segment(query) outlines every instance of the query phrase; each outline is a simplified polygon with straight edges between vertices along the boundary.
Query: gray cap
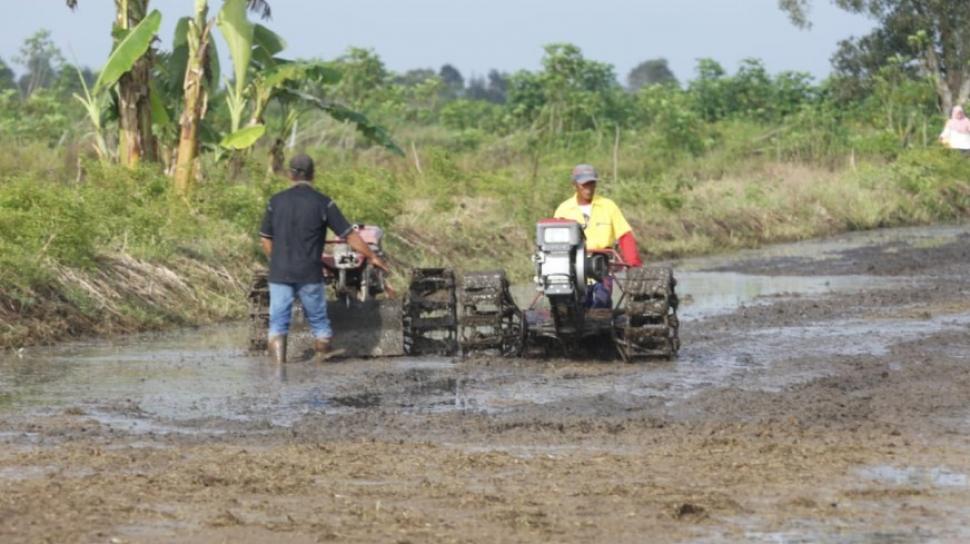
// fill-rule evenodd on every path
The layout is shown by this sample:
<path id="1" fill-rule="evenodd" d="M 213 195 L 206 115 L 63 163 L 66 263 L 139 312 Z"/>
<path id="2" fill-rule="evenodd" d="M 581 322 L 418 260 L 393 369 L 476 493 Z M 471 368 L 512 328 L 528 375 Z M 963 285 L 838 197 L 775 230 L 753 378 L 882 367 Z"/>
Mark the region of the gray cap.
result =
<path id="1" fill-rule="evenodd" d="M 291 158 L 289 165 L 290 170 L 293 175 L 308 179 L 312 178 L 314 171 L 314 164 L 312 158 L 305 154 L 298 154 Z"/>
<path id="2" fill-rule="evenodd" d="M 584 184 L 593 181 L 597 181 L 598 179 L 597 173 L 593 166 L 586 164 L 580 164 L 573 168 L 571 179 L 575 183 Z"/>

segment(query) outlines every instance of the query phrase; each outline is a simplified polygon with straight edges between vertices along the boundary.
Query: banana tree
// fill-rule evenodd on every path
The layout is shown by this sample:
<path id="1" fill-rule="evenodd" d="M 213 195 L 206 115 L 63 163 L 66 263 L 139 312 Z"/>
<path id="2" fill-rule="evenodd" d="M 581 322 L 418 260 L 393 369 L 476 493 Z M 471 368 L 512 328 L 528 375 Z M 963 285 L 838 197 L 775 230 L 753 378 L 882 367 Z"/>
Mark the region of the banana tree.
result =
<path id="1" fill-rule="evenodd" d="M 323 85 L 337 83 L 341 75 L 330 66 L 316 62 L 284 62 L 274 58 L 269 68 L 257 74 L 252 83 L 253 106 L 249 126 L 265 126 L 265 113 L 271 102 L 275 102 L 278 107 L 279 129 L 273 139 L 269 154 L 270 158 L 270 172 L 279 173 L 283 170 L 284 156 L 284 146 L 288 135 L 295 131 L 302 109 L 314 105 L 312 95 L 301 93 L 300 89 L 309 85 L 319 88 Z M 388 136 L 387 142 L 393 145 Z"/>
<path id="2" fill-rule="evenodd" d="M 322 109 L 336 119 L 355 124 L 364 135 L 396 153 L 403 154 L 383 129 L 373 124 L 361 114 L 300 91 L 306 81 L 333 83 L 340 74 L 320 63 L 292 62 L 276 57 L 286 46 L 283 39 L 264 26 L 250 22 L 246 11 L 260 11 L 265 18 L 269 13 L 268 3 L 256 0 L 224 0 L 217 17 L 207 20 L 208 4 L 207 0 L 196 0 L 195 18 L 187 22 L 186 41 L 188 49 L 183 90 L 184 101 L 180 123 L 181 131 L 175 170 L 175 188 L 182 196 L 188 193 L 195 175 L 195 163 L 198 156 L 200 130 L 206 114 L 209 94 L 215 87 L 210 76 L 208 86 L 203 83 L 208 76 L 214 54 L 209 48 L 213 27 L 217 27 L 228 46 L 233 65 L 233 79 L 226 82 L 225 96 L 231 123 L 219 142 L 220 147 L 230 151 L 237 160 L 240 153 L 252 148 L 266 133 L 265 112 L 270 102 L 277 101 L 283 109 L 284 132 L 296 122 L 297 112 L 291 106 L 297 103 Z M 281 139 L 277 138 L 274 154 L 278 162 L 281 153 Z"/>
<path id="3" fill-rule="evenodd" d="M 383 127 L 371 121 L 368 117 L 361 113 L 345 106 L 305 92 L 296 87 L 284 86 L 280 88 L 276 97 L 280 102 L 287 103 L 298 102 L 302 105 L 318 109 L 325 112 L 336 121 L 352 124 L 366 138 L 399 156 L 405 156 L 404 151 L 396 144 L 388 131 Z"/>
<path id="4" fill-rule="evenodd" d="M 183 195 L 188 193 L 195 175 L 195 166 L 199 152 L 199 137 L 202 123 L 207 111 L 209 93 L 215 90 L 218 80 L 218 60 L 212 39 L 213 27 L 217 24 L 230 49 L 236 69 L 235 84 L 227 86 L 228 101 L 234 132 L 239 128 L 242 112 L 245 107 L 244 87 L 245 71 L 240 74 L 239 66 L 248 67 L 249 59 L 245 56 L 252 46 L 245 46 L 247 39 L 251 45 L 254 28 L 246 16 L 246 10 L 259 11 L 264 19 L 271 15 L 269 4 L 262 0 L 225 0 L 217 18 L 208 20 L 208 0 L 195 0 L 195 17 L 181 21 L 176 33 L 176 49 L 181 43 L 186 48 L 182 91 L 183 105 L 180 121 L 180 133 L 174 173 L 174 185 L 177 192 Z M 174 57 L 177 65 L 182 57 L 177 53 Z M 184 28 L 184 39 L 180 39 L 180 28 Z"/>
<path id="5" fill-rule="evenodd" d="M 119 159 L 122 164 L 133 167 L 138 165 L 142 160 L 157 161 L 157 147 L 152 130 L 152 112 L 150 90 L 150 79 L 153 60 L 152 50 L 149 46 L 136 58 L 132 67 L 121 75 L 117 88 L 119 113 Z M 116 49 L 127 40 L 131 30 L 139 25 L 147 16 L 148 0 L 115 0 L 119 7 L 114 31 L 119 37 L 116 43 Z M 157 14 L 157 22 L 161 22 L 161 15 Z M 152 35 L 158 31 L 156 26 Z"/>
<path id="6" fill-rule="evenodd" d="M 352 123 L 368 138 L 396 153 L 403 154 L 384 129 L 373 124 L 362 114 L 302 91 L 306 82 L 314 82 L 319 85 L 337 82 L 340 74 L 323 64 L 316 62 L 294 62 L 276 57 L 286 46 L 283 39 L 262 25 L 250 23 L 246 17 L 243 0 L 226 0 L 219 18 L 219 27 L 229 47 L 234 66 L 235 79 L 227 90 L 227 103 L 231 120 L 230 133 L 220 142 L 223 147 L 236 150 L 249 149 L 266 133 L 264 116 L 268 106 L 273 100 L 281 105 L 284 113 L 283 133 L 287 132 L 297 118 L 292 106 L 298 103 L 321 109 L 339 121 Z M 248 107 L 249 111 L 248 125 L 242 127 L 243 117 Z M 274 149 L 273 156 L 279 156 L 279 150 Z M 277 145 L 283 140 L 277 137 Z"/>
<path id="7" fill-rule="evenodd" d="M 208 98 L 206 80 L 206 69 L 209 64 L 210 43 L 213 21 L 207 20 L 208 6 L 207 0 L 196 0 L 195 9 L 195 17 L 186 23 L 185 43 L 187 48 L 186 66 L 183 81 L 183 107 L 180 122 L 180 133 L 174 175 L 174 186 L 177 193 L 183 195 L 187 194 L 195 174 L 195 164 L 198 153 L 200 124 L 206 113 Z"/>
<path id="8" fill-rule="evenodd" d="M 105 111 L 108 107 L 107 98 L 104 93 L 95 96 L 91 91 L 85 78 L 80 69 L 77 69 L 78 74 L 84 95 L 74 93 L 74 98 L 80 102 L 84 107 L 85 112 L 94 129 L 90 135 L 94 138 L 94 149 L 98 157 L 102 162 L 106 162 L 111 158 L 111 154 L 104 136 L 103 127 L 103 119 Z"/>
<path id="9" fill-rule="evenodd" d="M 247 5 L 247 0 L 225 0 L 216 21 L 228 46 L 234 69 L 234 80 L 227 85 L 226 94 L 226 100 L 231 120 L 231 132 L 237 132 L 241 127 L 241 123 L 247 99 L 245 93 L 248 82 L 247 74 L 249 70 L 255 34 L 255 25 L 249 21 L 246 11 Z"/>
<path id="10" fill-rule="evenodd" d="M 200 64 L 205 75 L 202 86 L 189 85 L 189 89 L 200 93 L 201 104 L 204 110 L 207 96 L 217 88 L 219 77 L 219 62 L 214 40 L 206 33 L 207 46 L 199 51 L 198 46 L 201 36 L 199 30 L 206 31 L 205 11 L 201 10 L 197 16 L 180 18 L 176 25 L 171 51 L 159 51 L 156 56 L 155 69 L 153 73 L 151 94 L 152 98 L 154 132 L 158 143 L 160 160 L 167 174 L 174 176 L 179 144 L 181 137 L 181 120 L 185 98 L 185 80 L 190 58 L 202 57 Z M 199 70 L 193 69 L 191 73 L 199 73 Z M 192 36 L 190 48 L 190 28 Z"/>
<path id="11" fill-rule="evenodd" d="M 119 131 L 119 142 L 118 155 L 121 163 L 130 167 L 136 166 L 143 160 L 155 161 L 157 157 L 157 149 L 152 130 L 152 113 L 150 76 L 153 60 L 151 45 L 162 19 L 158 10 L 148 13 L 148 0 L 115 0 L 116 10 L 116 19 L 113 26 L 114 46 L 112 53 L 90 95 L 79 98 L 89 110 L 93 103 L 99 99 L 99 93 L 115 88 L 117 99 Z M 72 9 L 76 8 L 77 0 L 66 0 L 67 5 Z"/>

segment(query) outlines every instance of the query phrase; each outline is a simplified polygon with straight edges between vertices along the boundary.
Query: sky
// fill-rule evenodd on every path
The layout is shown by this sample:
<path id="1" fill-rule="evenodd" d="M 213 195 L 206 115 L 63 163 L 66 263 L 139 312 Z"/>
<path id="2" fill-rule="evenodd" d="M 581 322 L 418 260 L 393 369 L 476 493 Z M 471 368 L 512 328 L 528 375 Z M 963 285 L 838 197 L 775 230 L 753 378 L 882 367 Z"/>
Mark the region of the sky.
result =
<path id="1" fill-rule="evenodd" d="M 743 58 L 761 58 L 770 72 L 792 70 L 808 72 L 820 80 L 830 73 L 830 58 L 839 40 L 865 34 L 874 26 L 869 19 L 841 11 L 826 0 L 815 0 L 811 16 L 813 28 L 799 31 L 778 8 L 775 0 L 278 0 L 271 0 L 273 19 L 262 22 L 288 41 L 284 57 L 333 59 L 352 47 L 372 48 L 393 72 L 452 64 L 466 77 L 486 74 L 492 68 L 510 72 L 520 69 L 538 70 L 545 43 L 568 42 L 578 45 L 586 58 L 613 64 L 621 83 L 631 69 L 644 60 L 664 57 L 680 81 L 692 79 L 697 58 L 714 58 L 732 73 Z M 66 8 L 64 0 L 0 0 L 5 16 L 0 19 L 0 57 L 11 65 L 24 39 L 40 29 L 48 29 L 68 61 L 98 69 L 110 53 L 110 28 L 114 12 L 113 0 L 79 0 L 76 12 Z M 177 19 L 191 14 L 195 0 L 152 0 L 149 6 L 162 12 L 161 48 L 167 48 Z M 212 13 L 222 2 L 210 0 Z"/>

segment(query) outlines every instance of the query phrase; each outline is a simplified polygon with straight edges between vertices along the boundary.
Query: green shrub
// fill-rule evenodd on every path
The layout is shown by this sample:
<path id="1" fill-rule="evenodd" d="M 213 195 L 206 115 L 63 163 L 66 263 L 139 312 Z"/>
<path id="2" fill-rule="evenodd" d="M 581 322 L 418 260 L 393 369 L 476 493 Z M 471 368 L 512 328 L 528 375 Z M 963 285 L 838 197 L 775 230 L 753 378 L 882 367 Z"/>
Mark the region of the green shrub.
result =
<path id="1" fill-rule="evenodd" d="M 930 221 L 935 219 L 952 220 L 965 216 L 970 208 L 970 159 L 958 151 L 940 148 L 928 148 L 908 151 L 902 154 L 891 169 L 893 181 L 913 199 L 913 206 L 918 209 L 920 218 L 925 221 Z"/>
<path id="2" fill-rule="evenodd" d="M 26 178 L 17 178 L 0 182 L 0 238 L 5 246 L 19 246 L 31 259 L 40 259 L 47 256 L 71 266 L 90 266 L 96 254 L 96 240 L 100 230 L 92 203 L 77 191 L 75 187 Z"/>

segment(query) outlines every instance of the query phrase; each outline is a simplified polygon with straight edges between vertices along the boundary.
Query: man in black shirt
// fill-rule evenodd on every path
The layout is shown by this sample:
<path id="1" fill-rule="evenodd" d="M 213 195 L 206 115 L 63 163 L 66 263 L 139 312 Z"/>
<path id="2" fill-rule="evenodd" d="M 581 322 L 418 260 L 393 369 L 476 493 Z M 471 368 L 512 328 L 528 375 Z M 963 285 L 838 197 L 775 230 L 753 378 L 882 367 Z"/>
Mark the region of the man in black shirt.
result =
<path id="1" fill-rule="evenodd" d="M 321 361 L 331 356 L 330 343 L 333 334 L 327 314 L 326 298 L 323 282 L 322 257 L 327 228 L 346 240 L 349 245 L 364 256 L 374 266 L 389 273 L 386 265 L 359 236 L 331 199 L 313 188 L 314 166 L 310 156 L 301 154 L 292 158 L 290 165 L 290 176 L 293 186 L 272 196 L 266 210 L 260 232 L 262 247 L 270 261 L 269 283 L 270 291 L 270 317 L 268 341 L 269 352 L 274 362 L 283 363 L 286 359 L 286 343 L 294 297 L 299 296 L 315 340 L 316 360 Z"/>

